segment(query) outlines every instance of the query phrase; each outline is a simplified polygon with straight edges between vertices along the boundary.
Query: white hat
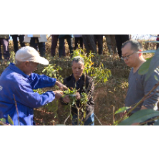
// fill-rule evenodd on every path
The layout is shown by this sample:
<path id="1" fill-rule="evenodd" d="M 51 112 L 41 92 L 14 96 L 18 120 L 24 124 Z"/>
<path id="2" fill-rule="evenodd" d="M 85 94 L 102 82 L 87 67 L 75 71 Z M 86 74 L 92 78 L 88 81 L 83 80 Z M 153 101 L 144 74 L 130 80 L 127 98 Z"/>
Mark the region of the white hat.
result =
<path id="1" fill-rule="evenodd" d="M 21 62 L 28 61 L 38 63 L 44 65 L 48 65 L 49 63 L 50 62 L 46 59 L 40 56 L 38 52 L 32 47 L 28 46 L 24 47 L 23 47 L 19 49 L 16 53 L 15 58 L 16 60 Z"/>

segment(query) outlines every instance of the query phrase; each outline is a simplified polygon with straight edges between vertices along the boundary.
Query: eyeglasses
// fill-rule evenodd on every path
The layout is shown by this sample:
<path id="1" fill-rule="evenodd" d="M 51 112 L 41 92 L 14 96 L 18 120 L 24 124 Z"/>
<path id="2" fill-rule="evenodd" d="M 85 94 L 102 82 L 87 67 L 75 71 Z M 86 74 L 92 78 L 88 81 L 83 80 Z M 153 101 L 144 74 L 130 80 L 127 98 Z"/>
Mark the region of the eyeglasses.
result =
<path id="1" fill-rule="evenodd" d="M 137 52 L 133 52 L 133 53 L 124 57 L 121 58 L 124 60 L 126 59 L 127 61 L 131 55 Z"/>

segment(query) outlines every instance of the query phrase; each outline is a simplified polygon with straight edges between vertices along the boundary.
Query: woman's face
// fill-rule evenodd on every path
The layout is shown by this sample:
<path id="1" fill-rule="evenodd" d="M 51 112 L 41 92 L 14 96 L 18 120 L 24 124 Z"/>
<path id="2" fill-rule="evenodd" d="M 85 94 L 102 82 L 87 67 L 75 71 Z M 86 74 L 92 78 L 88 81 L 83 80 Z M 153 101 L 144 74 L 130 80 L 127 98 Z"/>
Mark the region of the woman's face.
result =
<path id="1" fill-rule="evenodd" d="M 84 68 L 84 64 L 80 61 L 81 62 L 76 63 L 78 62 L 73 62 L 72 65 L 72 72 L 75 79 L 78 80 L 82 75 Z"/>

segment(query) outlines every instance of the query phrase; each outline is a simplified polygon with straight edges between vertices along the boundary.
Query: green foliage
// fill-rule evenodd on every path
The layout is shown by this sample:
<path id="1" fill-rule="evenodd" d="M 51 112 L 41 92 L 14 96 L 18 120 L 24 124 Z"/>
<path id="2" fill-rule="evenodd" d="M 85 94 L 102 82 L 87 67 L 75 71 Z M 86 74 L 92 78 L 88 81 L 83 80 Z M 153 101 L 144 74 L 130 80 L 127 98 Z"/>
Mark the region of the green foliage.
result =
<path id="1" fill-rule="evenodd" d="M 95 54 L 90 52 L 91 53 L 83 53 L 85 52 L 81 49 L 78 49 L 74 51 L 73 54 L 73 58 L 77 56 L 81 56 L 84 60 L 84 64 L 85 62 L 84 67 L 85 67 L 83 72 L 85 73 L 83 74 L 87 74 L 91 76 L 94 80 L 95 84 L 100 83 L 98 82 L 104 83 L 108 81 L 108 79 L 111 75 L 111 71 L 109 69 L 105 68 L 104 69 L 103 63 L 100 63 L 99 66 L 94 66 L 94 62 L 91 60 L 94 58 Z"/>
<path id="2" fill-rule="evenodd" d="M 72 90 L 68 88 L 68 90 L 64 91 L 63 92 L 64 96 L 63 94 L 63 97 L 67 95 L 68 97 L 69 95 L 70 101 L 69 103 L 68 106 L 73 105 L 77 104 L 76 103 L 76 93 L 77 91 L 75 87 L 73 90 Z"/>
<path id="3" fill-rule="evenodd" d="M 86 93 L 81 93 L 81 97 L 80 102 L 82 105 L 86 105 L 88 100 L 88 97 Z"/>
<path id="4" fill-rule="evenodd" d="M 9 124 L 14 125 L 14 124 L 10 116 L 8 114 L 8 120 Z"/>
<path id="5" fill-rule="evenodd" d="M 155 53 L 155 54 L 151 60 L 149 68 L 146 76 L 145 79 L 146 80 L 149 78 L 156 69 L 158 66 L 159 68 L 159 48 L 158 48 Z"/>
<path id="6" fill-rule="evenodd" d="M 155 111 L 151 109 L 143 109 L 145 110 L 141 110 L 136 112 L 128 118 L 119 123 L 119 125 L 130 125 L 134 123 L 141 123 L 149 119 L 154 117 L 159 116 L 159 111 Z"/>
<path id="7" fill-rule="evenodd" d="M 128 109 L 130 109 L 130 107 L 121 107 L 123 108 L 119 108 L 115 113 L 116 114 L 121 113 L 127 110 Z"/>
<path id="8" fill-rule="evenodd" d="M 4 123 L 6 123 L 6 119 L 5 118 L 1 118 L 0 121 Z"/>
<path id="9" fill-rule="evenodd" d="M 0 125 L 7 125 L 6 120 L 5 118 L 1 118 L 0 121 Z M 8 114 L 8 120 L 9 124 L 14 125 L 14 124 L 10 116 Z"/>
<path id="10" fill-rule="evenodd" d="M 150 63 L 152 59 L 152 57 L 150 58 L 144 63 L 143 63 L 139 69 L 138 74 L 143 75 L 147 73 L 149 69 Z"/>
<path id="11" fill-rule="evenodd" d="M 45 73 L 47 76 L 55 78 L 62 82 L 63 78 L 62 77 L 59 73 L 60 70 L 61 72 L 62 68 L 59 66 L 54 65 L 56 64 L 52 65 L 50 64 L 42 70 L 42 73 Z"/>

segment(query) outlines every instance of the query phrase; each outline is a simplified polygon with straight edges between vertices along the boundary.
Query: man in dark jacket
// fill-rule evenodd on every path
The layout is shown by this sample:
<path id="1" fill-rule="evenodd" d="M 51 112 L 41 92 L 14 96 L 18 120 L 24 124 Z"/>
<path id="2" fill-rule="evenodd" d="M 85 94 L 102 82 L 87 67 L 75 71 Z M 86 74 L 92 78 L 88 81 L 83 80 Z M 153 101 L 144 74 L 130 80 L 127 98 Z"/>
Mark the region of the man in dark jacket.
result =
<path id="1" fill-rule="evenodd" d="M 75 57 L 74 57 L 72 61 L 72 70 L 73 74 L 65 79 L 64 78 L 64 83 L 67 87 L 71 89 L 76 87 L 77 92 L 76 97 L 77 99 L 76 104 L 79 109 L 81 105 L 80 102 L 81 94 L 85 92 L 88 96 L 88 101 L 87 103 L 85 113 L 86 111 L 86 116 L 84 120 L 84 125 L 94 125 L 94 103 L 93 99 L 94 83 L 92 79 L 92 78 L 83 74 L 84 66 L 84 61 L 82 57 L 79 56 Z M 72 124 L 75 125 L 77 124 L 77 120 L 78 116 L 77 117 L 78 112 L 76 107 L 74 105 L 72 108 L 72 116 L 73 114 Z M 65 104 L 62 102 L 61 100 L 62 104 Z"/>

